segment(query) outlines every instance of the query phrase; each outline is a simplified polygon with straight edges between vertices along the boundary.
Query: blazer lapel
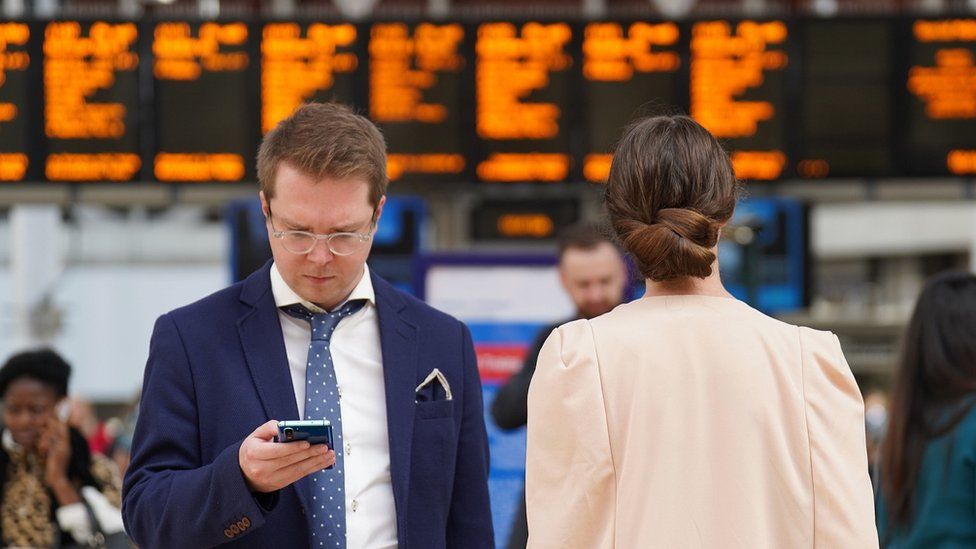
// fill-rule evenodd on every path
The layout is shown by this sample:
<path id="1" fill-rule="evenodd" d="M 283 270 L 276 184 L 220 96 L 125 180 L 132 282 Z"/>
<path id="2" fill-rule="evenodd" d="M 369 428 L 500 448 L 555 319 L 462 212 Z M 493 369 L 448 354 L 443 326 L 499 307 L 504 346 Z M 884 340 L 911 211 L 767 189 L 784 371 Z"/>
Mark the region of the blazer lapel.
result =
<path id="1" fill-rule="evenodd" d="M 267 418 L 281 420 L 298 419 L 299 415 L 278 313 L 270 283 L 270 260 L 265 267 L 246 278 L 240 300 L 253 308 L 239 319 L 238 330 L 245 357 Z M 309 505 L 309 491 L 307 478 L 302 478 L 292 486 L 306 509 Z"/>
<path id="2" fill-rule="evenodd" d="M 241 300 L 252 306 L 252 310 L 242 316 L 238 322 L 238 330 L 246 361 L 267 417 L 273 420 L 298 419 L 298 411 L 278 314 L 270 284 L 269 264 L 246 279 L 241 295 Z"/>
<path id="3" fill-rule="evenodd" d="M 402 312 L 406 305 L 405 301 L 388 283 L 373 274 L 372 280 L 376 297 L 382 351 L 390 446 L 391 473 L 397 516 L 399 538 L 406 541 L 406 524 L 415 406 L 415 389 L 417 378 L 417 327 L 403 317 Z"/>

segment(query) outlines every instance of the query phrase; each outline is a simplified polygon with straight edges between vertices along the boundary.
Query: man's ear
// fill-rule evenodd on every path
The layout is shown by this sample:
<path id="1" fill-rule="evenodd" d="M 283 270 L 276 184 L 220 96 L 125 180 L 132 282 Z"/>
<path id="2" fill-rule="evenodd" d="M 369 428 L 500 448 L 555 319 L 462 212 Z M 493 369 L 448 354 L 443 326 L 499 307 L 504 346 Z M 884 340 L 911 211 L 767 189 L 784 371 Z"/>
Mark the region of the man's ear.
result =
<path id="1" fill-rule="evenodd" d="M 269 209 L 268 202 L 263 191 L 259 191 L 259 196 L 261 204 L 262 213 L 263 213 L 266 219 L 269 217 Z"/>
<path id="2" fill-rule="evenodd" d="M 565 271 L 561 260 L 557 267 L 557 271 L 561 285 L 566 292 L 569 292 L 569 286 Z"/>
<path id="3" fill-rule="evenodd" d="M 382 195 L 377 205 L 375 210 L 374 223 L 378 223 L 379 220 L 382 214 L 383 208 L 385 204 L 386 200 L 386 195 Z"/>

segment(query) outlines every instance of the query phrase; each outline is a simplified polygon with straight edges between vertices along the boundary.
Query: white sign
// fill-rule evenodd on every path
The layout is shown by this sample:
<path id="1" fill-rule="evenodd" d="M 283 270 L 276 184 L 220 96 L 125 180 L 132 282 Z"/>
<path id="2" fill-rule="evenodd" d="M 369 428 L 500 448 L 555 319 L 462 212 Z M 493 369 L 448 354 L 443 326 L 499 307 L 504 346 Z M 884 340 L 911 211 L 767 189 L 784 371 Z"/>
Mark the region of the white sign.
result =
<path id="1" fill-rule="evenodd" d="M 426 281 L 426 303 L 465 322 L 522 323 L 549 323 L 570 317 L 576 312 L 559 281 L 556 266 L 518 265 L 484 266 L 460 265 L 435 265 L 428 270 Z"/>

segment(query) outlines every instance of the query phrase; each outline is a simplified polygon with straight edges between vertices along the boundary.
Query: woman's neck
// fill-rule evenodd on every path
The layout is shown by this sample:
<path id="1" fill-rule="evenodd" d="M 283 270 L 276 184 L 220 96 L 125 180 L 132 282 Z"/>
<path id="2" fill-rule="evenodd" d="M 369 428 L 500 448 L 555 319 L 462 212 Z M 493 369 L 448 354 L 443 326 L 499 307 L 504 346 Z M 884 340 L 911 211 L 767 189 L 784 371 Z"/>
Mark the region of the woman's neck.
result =
<path id="1" fill-rule="evenodd" d="M 650 297 L 661 296 L 688 295 L 697 295 L 730 298 L 734 298 L 725 288 L 721 281 L 719 270 L 718 259 L 712 265 L 712 273 L 704 279 L 693 277 L 687 277 L 662 281 L 656 281 L 646 278 L 646 291 L 645 295 Z"/>

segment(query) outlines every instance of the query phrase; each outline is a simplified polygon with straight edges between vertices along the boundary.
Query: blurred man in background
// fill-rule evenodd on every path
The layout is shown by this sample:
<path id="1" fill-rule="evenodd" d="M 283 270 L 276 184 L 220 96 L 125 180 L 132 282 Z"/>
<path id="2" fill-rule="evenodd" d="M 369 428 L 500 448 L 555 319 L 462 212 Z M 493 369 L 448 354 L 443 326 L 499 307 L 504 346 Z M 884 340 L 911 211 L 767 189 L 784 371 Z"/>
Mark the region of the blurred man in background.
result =
<path id="1" fill-rule="evenodd" d="M 576 308 L 576 315 L 546 327 L 539 332 L 524 360 L 522 369 L 498 390 L 492 406 L 492 416 L 501 429 L 513 430 L 527 424 L 527 400 L 529 387 L 540 349 L 553 329 L 567 322 L 580 318 L 590 319 L 608 312 L 623 301 L 627 285 L 627 267 L 621 252 L 604 227 L 595 223 L 582 223 L 569 228 L 561 235 L 558 249 L 560 282 Z M 508 545 L 509 549 L 526 547 L 528 537 L 524 496 L 514 521 Z"/>

